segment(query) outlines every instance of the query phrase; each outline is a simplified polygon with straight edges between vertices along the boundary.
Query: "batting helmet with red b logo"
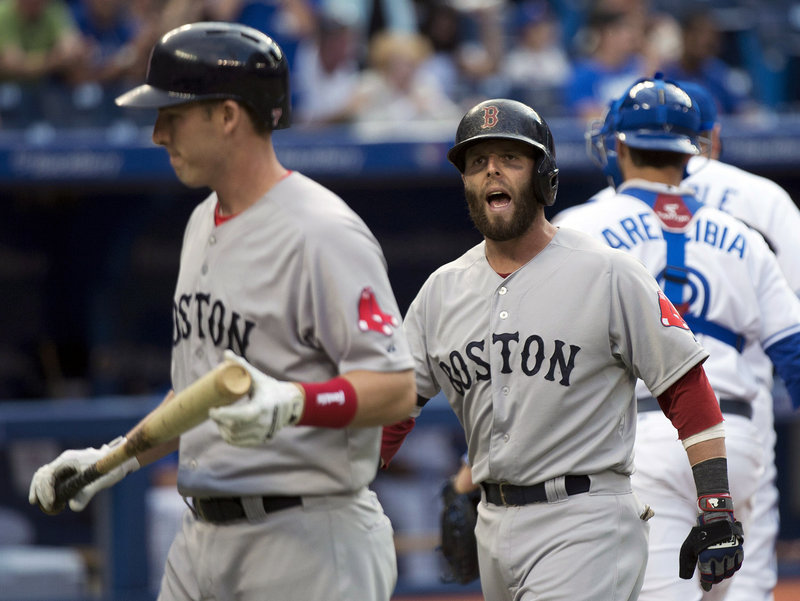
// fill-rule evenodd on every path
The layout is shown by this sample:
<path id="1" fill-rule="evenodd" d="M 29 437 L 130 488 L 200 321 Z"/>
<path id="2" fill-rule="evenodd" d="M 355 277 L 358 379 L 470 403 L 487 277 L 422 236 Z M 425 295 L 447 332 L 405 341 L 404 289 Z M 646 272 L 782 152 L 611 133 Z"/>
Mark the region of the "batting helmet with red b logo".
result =
<path id="1" fill-rule="evenodd" d="M 537 164 L 533 184 L 538 199 L 545 205 L 552 205 L 555 201 L 558 185 L 558 170 L 555 161 L 555 149 L 551 131 L 542 117 L 530 107 L 518 101 L 507 99 L 491 99 L 482 102 L 470 109 L 462 118 L 457 129 L 454 146 L 448 151 L 447 158 L 463 173 L 465 166 L 465 152 L 471 146 L 482 141 L 492 139 L 506 139 L 522 141 L 532 147 L 538 156 Z"/>

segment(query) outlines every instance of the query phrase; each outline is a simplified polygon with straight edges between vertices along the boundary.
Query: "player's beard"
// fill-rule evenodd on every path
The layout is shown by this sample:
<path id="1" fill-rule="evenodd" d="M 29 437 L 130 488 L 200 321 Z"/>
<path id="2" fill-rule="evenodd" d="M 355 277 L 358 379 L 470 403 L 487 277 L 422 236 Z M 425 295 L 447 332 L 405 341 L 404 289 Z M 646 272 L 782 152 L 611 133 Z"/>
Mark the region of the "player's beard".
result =
<path id="1" fill-rule="evenodd" d="M 485 238 L 500 242 L 512 240 L 521 237 L 536 219 L 539 203 L 535 195 L 532 183 L 529 179 L 514 196 L 514 207 L 510 217 L 495 215 L 490 215 L 485 198 L 474 189 L 469 187 L 465 187 L 465 194 L 471 219 L 476 228 Z"/>

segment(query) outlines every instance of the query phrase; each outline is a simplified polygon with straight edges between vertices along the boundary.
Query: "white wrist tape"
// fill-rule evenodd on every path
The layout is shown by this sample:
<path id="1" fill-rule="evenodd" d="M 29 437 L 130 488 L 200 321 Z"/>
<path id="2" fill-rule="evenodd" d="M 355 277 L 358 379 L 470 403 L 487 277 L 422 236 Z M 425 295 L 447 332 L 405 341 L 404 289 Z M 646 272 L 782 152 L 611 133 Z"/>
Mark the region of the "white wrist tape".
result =
<path id="1" fill-rule="evenodd" d="M 718 438 L 725 438 L 725 431 L 723 422 L 720 423 L 688 437 L 681 442 L 686 450 L 691 446 L 707 440 Z"/>

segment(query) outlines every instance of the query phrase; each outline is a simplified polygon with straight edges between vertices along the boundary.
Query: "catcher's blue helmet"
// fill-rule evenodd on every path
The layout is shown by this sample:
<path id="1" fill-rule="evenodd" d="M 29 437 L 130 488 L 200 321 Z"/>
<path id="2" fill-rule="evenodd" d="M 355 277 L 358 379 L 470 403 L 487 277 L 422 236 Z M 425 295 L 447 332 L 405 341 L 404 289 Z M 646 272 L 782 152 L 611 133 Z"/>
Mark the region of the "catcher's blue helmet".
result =
<path id="1" fill-rule="evenodd" d="M 694 82 L 681 80 L 677 82 L 679 87 L 688 93 L 700 112 L 700 124 L 698 128 L 700 132 L 706 132 L 712 130 L 717 121 L 718 114 L 716 101 L 708 89 L 700 84 Z"/>
<path id="2" fill-rule="evenodd" d="M 695 155 L 701 153 L 696 139 L 700 130 L 700 111 L 688 93 L 675 82 L 663 79 L 663 74 L 657 73 L 653 79 L 641 79 L 634 83 L 619 100 L 619 105 L 614 127 L 619 139 L 629 147 L 645 150 L 657 150 Z"/>

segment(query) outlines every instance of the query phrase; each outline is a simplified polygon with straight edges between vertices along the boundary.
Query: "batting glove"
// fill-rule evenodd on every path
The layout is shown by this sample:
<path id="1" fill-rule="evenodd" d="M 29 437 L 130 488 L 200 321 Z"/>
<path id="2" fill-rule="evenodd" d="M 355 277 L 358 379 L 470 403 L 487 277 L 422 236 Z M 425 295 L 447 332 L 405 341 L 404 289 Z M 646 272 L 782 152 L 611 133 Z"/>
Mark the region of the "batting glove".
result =
<path id="1" fill-rule="evenodd" d="M 125 437 L 119 437 L 113 441 L 98 448 L 89 448 L 65 451 L 53 461 L 39 468 L 33 476 L 29 491 L 29 502 L 33 505 L 38 504 L 45 512 L 56 513 L 64 508 L 55 506 L 55 489 L 56 483 L 65 479 L 77 472 L 81 472 L 108 454 L 115 448 L 125 442 Z M 77 512 L 82 511 L 97 492 L 115 484 L 128 474 L 139 469 L 140 465 L 136 457 L 131 457 L 123 463 L 81 489 L 69 502 L 70 510 Z"/>
<path id="2" fill-rule="evenodd" d="M 228 350 L 224 358 L 236 361 L 250 373 L 252 380 L 249 402 L 213 408 L 209 412 L 209 416 L 217 425 L 223 439 L 230 444 L 240 446 L 257 446 L 272 439 L 279 430 L 288 425 L 295 425 L 300 419 L 304 410 L 305 398 L 301 388 L 292 383 L 277 380 L 255 368 L 243 358 Z"/>
<path id="3" fill-rule="evenodd" d="M 698 505 L 703 513 L 698 516 L 698 525 L 693 528 L 680 549 L 680 578 L 691 579 L 694 573 L 695 565 L 699 566 L 701 587 L 708 592 L 712 585 L 732 576 L 741 566 L 743 559 L 743 529 L 741 523 L 734 519 L 732 502 L 728 493 L 718 495 L 703 495 L 698 500 Z"/>

